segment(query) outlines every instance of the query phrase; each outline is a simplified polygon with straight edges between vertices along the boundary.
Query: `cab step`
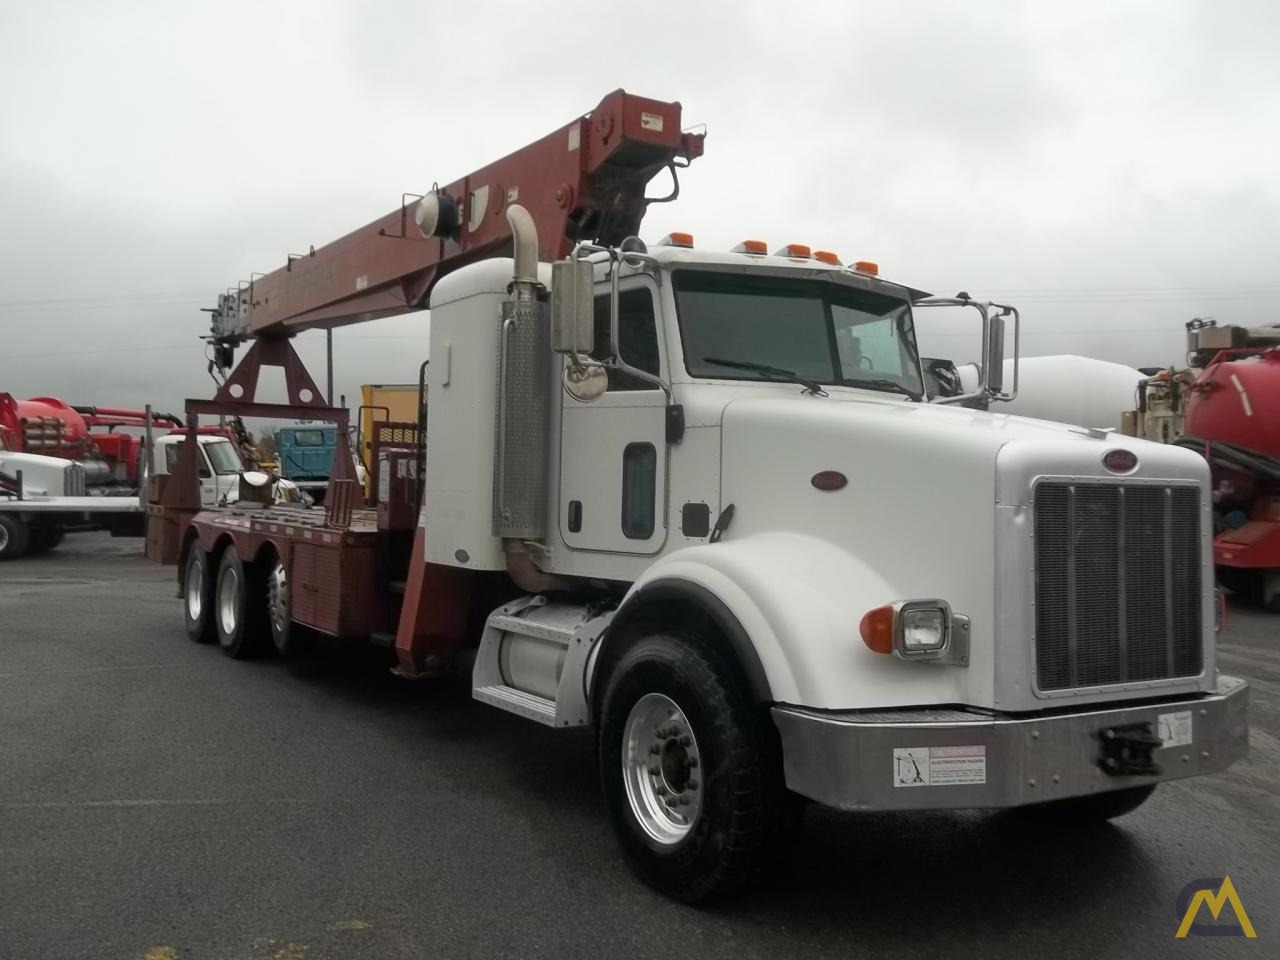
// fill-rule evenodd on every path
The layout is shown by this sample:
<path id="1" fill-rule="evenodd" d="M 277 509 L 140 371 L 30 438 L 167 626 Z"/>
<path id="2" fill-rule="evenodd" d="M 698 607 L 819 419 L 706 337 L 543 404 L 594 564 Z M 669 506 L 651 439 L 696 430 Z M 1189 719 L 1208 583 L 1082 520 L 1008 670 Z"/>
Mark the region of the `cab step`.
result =
<path id="1" fill-rule="evenodd" d="M 554 701 L 501 684 L 494 684 L 473 689 L 473 698 L 477 700 L 549 726 L 556 726 L 556 706 Z"/>

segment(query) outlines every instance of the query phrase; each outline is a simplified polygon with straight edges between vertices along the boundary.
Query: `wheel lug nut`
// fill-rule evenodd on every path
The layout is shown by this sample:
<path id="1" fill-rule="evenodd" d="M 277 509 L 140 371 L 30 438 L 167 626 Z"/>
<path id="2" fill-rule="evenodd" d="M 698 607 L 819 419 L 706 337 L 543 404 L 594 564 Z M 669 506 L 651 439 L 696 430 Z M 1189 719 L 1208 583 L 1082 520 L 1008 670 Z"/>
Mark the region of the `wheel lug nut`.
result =
<path id="1" fill-rule="evenodd" d="M 686 784 L 686 788 L 690 790 L 697 789 L 699 785 L 698 781 L 690 777 Z"/>
<path id="2" fill-rule="evenodd" d="M 660 767 L 656 765 L 652 765 L 647 768 L 647 772 L 652 776 L 658 776 L 660 772 Z"/>
<path id="3" fill-rule="evenodd" d="M 696 756 L 692 756 L 688 758 L 688 766 L 691 768 L 695 768 L 699 766 L 699 761 Z"/>
<path id="4" fill-rule="evenodd" d="M 655 756 L 661 754 L 661 747 L 657 744 L 652 744 L 649 750 L 650 754 Z"/>
<path id="5" fill-rule="evenodd" d="M 678 742 L 680 746 L 685 747 L 690 746 L 692 742 L 690 737 L 687 735 L 683 735 L 679 737 Z"/>

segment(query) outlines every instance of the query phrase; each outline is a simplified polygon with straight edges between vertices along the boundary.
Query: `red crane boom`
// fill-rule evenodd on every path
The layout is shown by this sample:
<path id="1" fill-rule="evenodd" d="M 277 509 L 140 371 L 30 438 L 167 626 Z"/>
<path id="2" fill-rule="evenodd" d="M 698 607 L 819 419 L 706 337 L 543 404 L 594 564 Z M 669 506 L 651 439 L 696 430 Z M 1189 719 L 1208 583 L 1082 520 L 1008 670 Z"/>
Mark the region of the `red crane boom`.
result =
<path id="1" fill-rule="evenodd" d="M 607 95 L 594 110 L 541 139 L 426 196 L 427 221 L 419 223 L 419 196 L 405 194 L 399 208 L 335 241 L 288 260 L 286 265 L 223 297 L 214 313 L 214 340 L 235 343 L 251 336 L 275 336 L 309 328 L 339 326 L 423 307 L 434 283 L 449 270 L 505 251 L 512 241 L 504 209 L 517 201 L 531 213 L 537 227 L 543 260 L 565 257 L 580 239 L 613 244 L 637 232 L 648 202 L 645 186 L 661 171 L 702 155 L 704 135 L 681 133 L 681 104 L 643 98 L 618 90 Z"/>

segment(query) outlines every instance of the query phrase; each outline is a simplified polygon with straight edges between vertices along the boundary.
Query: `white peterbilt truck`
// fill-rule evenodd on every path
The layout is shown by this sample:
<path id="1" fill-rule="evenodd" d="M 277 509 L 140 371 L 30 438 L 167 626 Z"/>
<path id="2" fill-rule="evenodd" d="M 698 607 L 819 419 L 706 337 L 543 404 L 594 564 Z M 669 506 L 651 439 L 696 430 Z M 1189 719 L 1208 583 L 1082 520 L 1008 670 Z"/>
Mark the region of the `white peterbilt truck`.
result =
<path id="1" fill-rule="evenodd" d="M 963 297 L 942 300 L 794 244 L 771 253 L 752 240 L 731 251 L 700 250 L 682 233 L 649 247 L 635 238 L 578 244 L 567 259 L 539 258 L 538 220 L 517 203 L 503 209 L 515 257 L 470 258 L 430 287 L 430 357 L 425 482 L 408 530 L 367 514 L 238 503 L 183 516 L 156 502 L 151 555 L 178 564 L 187 633 L 236 657 L 297 651 L 298 627 L 378 640 L 394 648 L 403 676 L 430 676 L 462 665 L 478 700 L 557 729 L 593 725 L 603 789 L 623 848 L 643 879 L 676 898 L 694 901 L 731 890 L 761 873 L 794 797 L 854 811 L 1026 807 L 1064 819 L 1105 819 L 1135 809 L 1165 780 L 1220 772 L 1247 751 L 1247 684 L 1217 673 L 1207 465 L 1192 452 L 1092 429 L 1028 420 L 978 408 L 1016 392 L 1016 310 Z M 930 396 L 913 328 L 919 310 L 970 307 L 981 322 L 986 379 L 966 395 Z M 297 262 L 221 315 L 233 337 L 280 322 L 290 283 L 298 282 L 297 327 L 334 318 Z M 422 238 L 450 236 L 461 251 L 481 222 L 480 171 L 460 189 L 433 190 L 413 213 Z M 356 233 L 311 255 L 327 276 L 353 269 L 356 292 L 380 282 L 353 263 Z M 678 105 L 641 102 L 647 120 L 632 137 L 678 125 Z M 373 558 L 399 535 L 413 543 L 398 574 Z M 570 152 L 600 128 L 595 115 L 557 133 Z M 501 191 L 538 209 L 539 184 L 510 177 Z M 1015 329 L 1013 384 L 1002 383 L 1006 320 Z M 220 393 L 228 411 L 254 398 Z"/>

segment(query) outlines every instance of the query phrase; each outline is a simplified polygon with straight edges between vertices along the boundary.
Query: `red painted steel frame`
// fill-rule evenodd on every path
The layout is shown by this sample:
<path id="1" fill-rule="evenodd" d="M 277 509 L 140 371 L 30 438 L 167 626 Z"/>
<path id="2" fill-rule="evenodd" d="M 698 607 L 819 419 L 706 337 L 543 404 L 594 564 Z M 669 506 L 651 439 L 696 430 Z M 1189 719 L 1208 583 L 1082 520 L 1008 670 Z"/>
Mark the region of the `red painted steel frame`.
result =
<path id="1" fill-rule="evenodd" d="M 507 203 L 518 202 L 530 212 L 538 228 L 541 260 L 565 257 L 578 239 L 616 243 L 637 232 L 645 211 L 645 185 L 675 159 L 690 160 L 702 154 L 704 135 L 681 133 L 681 104 L 647 99 L 617 90 L 605 97 L 594 110 L 540 140 L 441 189 L 459 203 L 462 223 L 456 237 L 423 239 L 414 221 L 412 202 L 252 282 L 244 291 L 250 333 L 260 335 L 353 323 L 423 306 L 432 285 L 447 271 L 502 252 L 511 242 L 505 214 Z"/>

